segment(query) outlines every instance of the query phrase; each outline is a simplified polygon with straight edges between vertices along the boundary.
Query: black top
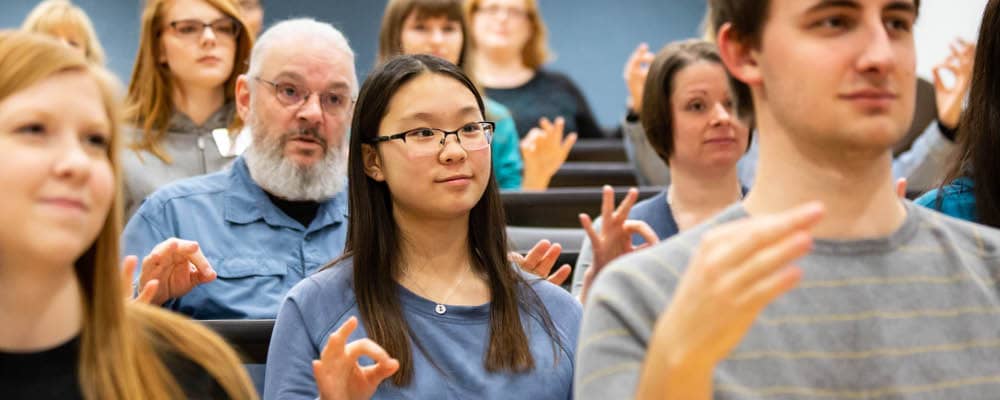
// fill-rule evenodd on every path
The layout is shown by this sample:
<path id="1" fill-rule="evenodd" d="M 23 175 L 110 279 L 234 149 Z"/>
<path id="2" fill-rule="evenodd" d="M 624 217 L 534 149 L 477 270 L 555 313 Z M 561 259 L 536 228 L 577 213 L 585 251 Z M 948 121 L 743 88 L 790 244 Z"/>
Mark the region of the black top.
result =
<path id="1" fill-rule="evenodd" d="M 78 364 L 80 340 L 78 336 L 69 341 L 52 349 L 30 353 L 9 353 L 0 351 L 0 399 L 8 400 L 25 399 L 83 399 L 78 377 Z M 187 398 L 194 399 L 227 399 L 228 397 L 222 388 L 202 367 L 187 359 L 175 354 L 164 356 L 164 363 L 174 376 Z"/>
<path id="2" fill-rule="evenodd" d="M 265 192 L 275 206 L 288 216 L 300 223 L 303 227 L 308 228 L 312 221 L 316 216 L 320 207 L 320 203 L 312 201 L 291 201 L 279 198 L 269 193 Z"/>
<path id="3" fill-rule="evenodd" d="M 540 118 L 546 117 L 553 121 L 556 117 L 562 116 L 566 120 L 565 133 L 577 132 L 579 138 L 603 138 L 605 134 L 596 121 L 582 92 L 567 76 L 561 73 L 540 69 L 535 74 L 533 78 L 523 85 L 515 88 L 485 88 L 488 97 L 506 106 L 510 111 L 514 119 L 518 133 L 521 138 L 525 137 L 529 130 L 537 126 Z"/>

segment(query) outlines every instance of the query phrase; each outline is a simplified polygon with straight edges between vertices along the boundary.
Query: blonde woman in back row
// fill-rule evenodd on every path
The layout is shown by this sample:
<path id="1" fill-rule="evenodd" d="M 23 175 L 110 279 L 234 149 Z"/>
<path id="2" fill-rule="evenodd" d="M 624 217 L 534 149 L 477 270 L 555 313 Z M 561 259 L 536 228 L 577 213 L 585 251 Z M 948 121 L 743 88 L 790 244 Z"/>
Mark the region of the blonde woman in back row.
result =
<path id="1" fill-rule="evenodd" d="M 67 0 L 46 0 L 39 3 L 28 15 L 22 25 L 22 30 L 50 35 L 58 39 L 66 45 L 77 50 L 85 56 L 87 60 L 96 65 L 105 65 L 105 54 L 90 19 L 82 9 Z"/>
<path id="2" fill-rule="evenodd" d="M 217 171 L 228 165 L 248 144 L 249 135 L 237 135 L 243 125 L 236 115 L 233 101 L 237 77 L 246 71 L 252 40 L 245 27 L 240 11 L 234 2 L 227 0 L 149 0 L 143 13 L 140 44 L 127 96 L 126 121 L 134 126 L 128 141 L 133 151 L 123 154 L 126 216 L 131 216 L 144 199 L 160 187 L 176 180 Z"/>

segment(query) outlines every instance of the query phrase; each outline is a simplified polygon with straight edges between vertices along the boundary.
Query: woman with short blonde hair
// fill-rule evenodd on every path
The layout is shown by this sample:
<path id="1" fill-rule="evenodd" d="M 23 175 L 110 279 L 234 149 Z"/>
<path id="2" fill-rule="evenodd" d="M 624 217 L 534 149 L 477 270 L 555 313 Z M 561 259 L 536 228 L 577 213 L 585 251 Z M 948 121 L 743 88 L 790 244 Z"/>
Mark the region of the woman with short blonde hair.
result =
<path id="1" fill-rule="evenodd" d="M 105 54 L 97 35 L 89 18 L 83 10 L 67 0 L 44 0 L 37 5 L 28 15 L 22 25 L 22 29 L 26 31 L 47 34 L 55 37 L 64 43 L 80 51 L 92 63 L 103 66 L 105 62 Z"/>

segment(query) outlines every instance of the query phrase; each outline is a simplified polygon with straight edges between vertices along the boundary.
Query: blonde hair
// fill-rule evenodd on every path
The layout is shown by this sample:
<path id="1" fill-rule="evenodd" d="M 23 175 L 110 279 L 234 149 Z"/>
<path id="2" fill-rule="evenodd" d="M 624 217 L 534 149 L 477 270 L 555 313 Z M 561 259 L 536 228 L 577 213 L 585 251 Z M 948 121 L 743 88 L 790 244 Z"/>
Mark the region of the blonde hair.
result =
<path id="1" fill-rule="evenodd" d="M 160 65 L 160 45 L 159 40 L 163 31 L 163 15 L 170 0 L 147 0 L 141 19 L 140 44 L 130 82 L 126 102 L 126 120 L 140 129 L 141 133 L 131 147 L 136 150 L 148 151 L 166 163 L 171 163 L 173 159 L 162 149 L 161 144 L 174 109 L 171 96 L 171 83 L 168 70 Z M 224 85 L 225 100 L 228 102 L 234 100 L 236 79 L 246 71 L 253 40 L 247 32 L 239 10 L 233 0 L 202 0 L 238 22 L 241 28 L 237 38 L 232 70 Z M 234 112 L 233 121 L 229 128 L 232 133 L 238 132 L 243 123 Z"/>
<path id="2" fill-rule="evenodd" d="M 118 267 L 119 245 L 123 215 L 120 185 L 115 185 L 115 192 L 102 229 L 92 244 L 74 263 L 74 271 L 82 292 L 83 325 L 81 333 L 78 374 L 83 396 L 87 399 L 169 399 L 185 397 L 182 389 L 169 370 L 163 358 L 169 356 L 186 358 L 200 366 L 233 398 L 255 398 L 256 394 L 236 355 L 223 340 L 203 326 L 154 307 L 128 302 L 122 294 Z M 101 100 L 111 127 L 108 155 L 116 182 L 120 182 L 121 172 L 117 149 L 120 144 L 119 106 L 115 99 L 116 87 L 111 76 L 100 67 L 88 63 L 84 57 L 49 37 L 27 32 L 0 31 L 0 101 L 54 75 L 68 72 L 85 73 L 97 82 L 101 92 Z"/>
<path id="3" fill-rule="evenodd" d="M 22 29 L 26 31 L 54 35 L 62 31 L 72 32 L 82 37 L 85 43 L 80 43 L 88 60 L 92 63 L 103 66 L 105 62 L 105 54 L 91 21 L 83 10 L 68 0 L 46 0 L 39 3 L 28 15 L 22 25 Z"/>
<path id="4" fill-rule="evenodd" d="M 532 33 L 528 41 L 522 49 L 522 61 L 525 66 L 533 70 L 539 70 L 551 57 L 551 53 L 548 47 L 547 38 L 547 29 L 541 16 L 539 8 L 536 0 L 523 0 L 525 4 L 526 17 L 532 29 Z M 478 11 L 482 0 L 468 0 L 465 5 L 466 19 L 472 22 L 473 14 Z M 470 29 L 470 36 L 466 39 L 474 39 L 475 31 Z"/>

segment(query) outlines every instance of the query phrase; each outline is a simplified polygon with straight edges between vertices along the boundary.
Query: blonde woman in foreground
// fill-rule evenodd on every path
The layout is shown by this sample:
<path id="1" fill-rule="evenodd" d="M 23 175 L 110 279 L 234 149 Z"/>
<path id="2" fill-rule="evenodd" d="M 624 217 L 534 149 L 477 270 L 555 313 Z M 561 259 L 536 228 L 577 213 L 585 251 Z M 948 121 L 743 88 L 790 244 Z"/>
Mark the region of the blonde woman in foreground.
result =
<path id="1" fill-rule="evenodd" d="M 0 372 L 0 399 L 112 399 L 251 398 L 257 397 L 236 355 L 219 337 L 200 325 L 156 308 L 127 300 L 119 274 L 118 260 L 122 212 L 117 151 L 120 140 L 115 90 L 103 70 L 88 63 L 83 56 L 45 36 L 22 32 L 0 31 L 0 171 L 0 184 L 6 191 L 0 203 L 0 283 Z M 133 257 L 126 262 L 132 269 L 136 261 Z"/>

